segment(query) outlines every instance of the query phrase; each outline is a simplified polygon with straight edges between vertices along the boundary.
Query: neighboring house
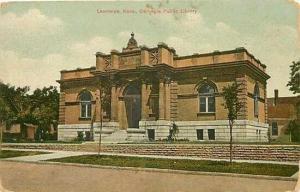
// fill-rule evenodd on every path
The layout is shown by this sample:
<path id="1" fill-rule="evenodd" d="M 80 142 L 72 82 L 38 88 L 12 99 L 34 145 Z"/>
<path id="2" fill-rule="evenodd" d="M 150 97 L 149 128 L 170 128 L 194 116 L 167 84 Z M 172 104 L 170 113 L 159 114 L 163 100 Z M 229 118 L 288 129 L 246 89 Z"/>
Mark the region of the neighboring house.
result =
<path id="1" fill-rule="evenodd" d="M 19 124 L 14 124 L 10 127 L 6 128 L 7 127 L 3 127 L 3 130 L 2 128 L 4 134 L 9 135 L 9 137 L 15 138 L 20 137 L 30 140 L 34 140 L 34 136 L 37 128 L 37 126 L 32 124 L 26 124 L 25 122 L 24 127 L 24 131 L 25 132 L 21 133 L 21 125 Z"/>
<path id="2" fill-rule="evenodd" d="M 70 140 L 77 137 L 79 131 L 89 135 L 89 131 L 93 129 L 95 141 L 99 138 L 100 126 L 100 83 L 108 80 L 112 81 L 110 105 L 104 108 L 103 138 L 108 140 L 117 138 L 121 141 L 163 140 L 169 136 L 174 122 L 177 126 L 179 131 L 176 139 L 182 139 L 206 141 L 229 141 L 229 129 L 226 110 L 223 105 L 223 99 L 221 95 L 223 87 L 235 82 L 241 83 L 240 100 L 244 105 L 234 126 L 233 135 L 234 141 L 260 142 L 266 142 L 268 129 L 267 119 L 266 90 L 266 82 L 269 77 L 266 73 L 266 66 L 257 59 L 244 48 L 225 51 L 215 51 L 211 53 L 177 56 L 175 49 L 163 43 L 159 43 L 157 47 L 149 48 L 145 46 L 138 46 L 133 33 L 122 53 L 113 49 L 110 54 L 96 53 L 96 66 L 90 68 L 61 71 L 60 88 L 60 102 L 58 134 L 58 140 Z"/>
<path id="3" fill-rule="evenodd" d="M 279 97 L 278 94 L 278 90 L 274 90 L 274 97 L 272 98 L 268 98 L 268 122 L 270 126 L 270 134 L 271 138 L 276 138 L 281 135 L 283 135 L 288 127 L 289 122 L 292 120 L 300 120 L 300 96 L 288 97 Z"/>

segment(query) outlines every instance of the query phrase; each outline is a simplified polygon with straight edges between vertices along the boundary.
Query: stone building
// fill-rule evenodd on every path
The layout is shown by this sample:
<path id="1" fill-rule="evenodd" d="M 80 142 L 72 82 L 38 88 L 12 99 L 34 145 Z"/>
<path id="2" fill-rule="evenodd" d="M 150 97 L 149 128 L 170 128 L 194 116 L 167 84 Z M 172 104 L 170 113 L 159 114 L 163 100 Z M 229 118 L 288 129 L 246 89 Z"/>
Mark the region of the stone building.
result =
<path id="1" fill-rule="evenodd" d="M 288 97 L 279 97 L 279 95 L 278 90 L 274 90 L 274 97 L 270 98 L 268 98 L 268 123 L 270 127 L 270 135 L 272 139 L 275 139 L 280 136 L 286 134 L 286 131 L 288 127 L 289 122 L 293 120 L 296 120 L 299 124 L 300 122 L 300 96 Z"/>
<path id="2" fill-rule="evenodd" d="M 58 133 L 58 140 L 69 140 L 75 138 L 80 131 L 95 140 L 99 139 L 101 117 L 103 117 L 101 134 L 105 141 L 133 141 L 162 140 L 168 138 L 175 124 L 179 131 L 176 135 L 176 139 L 186 139 L 192 141 L 229 141 L 229 129 L 227 117 L 227 110 L 224 109 L 223 100 L 220 94 L 224 86 L 237 82 L 241 84 L 242 91 L 239 96 L 244 105 L 234 126 L 233 137 L 235 141 L 250 142 L 267 141 L 267 113 L 266 82 L 269 77 L 265 72 L 266 66 L 248 52 L 245 48 L 201 54 L 196 53 L 192 55 L 182 56 L 177 55 L 175 49 L 163 43 L 159 43 L 157 47 L 149 48 L 145 46 L 139 46 L 132 33 L 127 45 L 121 52 L 113 49 L 110 54 L 96 52 L 96 67 L 65 71 L 61 71 L 60 88 L 60 109 Z"/>

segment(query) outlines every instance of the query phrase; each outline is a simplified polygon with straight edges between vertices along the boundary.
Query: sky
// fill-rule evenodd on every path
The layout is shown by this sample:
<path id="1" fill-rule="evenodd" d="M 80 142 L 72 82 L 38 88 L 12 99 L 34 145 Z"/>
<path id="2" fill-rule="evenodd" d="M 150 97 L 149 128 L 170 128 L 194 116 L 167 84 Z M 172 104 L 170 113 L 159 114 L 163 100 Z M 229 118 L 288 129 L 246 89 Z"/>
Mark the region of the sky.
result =
<path id="1" fill-rule="evenodd" d="M 192 1 L 139 1 L 127 2 L 123 1 L 63 2 L 17 2 L 1 3 L 0 10 L 0 79 L 5 83 L 18 86 L 29 86 L 33 89 L 51 85 L 60 87 L 56 80 L 60 79 L 60 71 L 95 66 L 95 52 L 100 51 L 108 54 L 113 48 L 120 51 L 127 43 L 131 32 L 135 32 L 135 38 L 139 45 L 156 46 L 159 42 L 163 42 L 176 49 L 178 55 L 190 55 L 194 53 L 204 53 L 216 51 L 230 50 L 239 47 L 244 47 L 263 63 L 267 66 L 267 72 L 271 77 L 268 81 L 268 97 L 272 97 L 275 89 L 279 89 L 279 96 L 292 96 L 286 85 L 289 79 L 289 66 L 294 61 L 300 60 L 300 1 L 284 0 L 194 0 Z M 146 13 L 141 11 L 150 8 L 163 13 Z M 176 10 L 180 13 L 162 12 L 165 10 Z"/>

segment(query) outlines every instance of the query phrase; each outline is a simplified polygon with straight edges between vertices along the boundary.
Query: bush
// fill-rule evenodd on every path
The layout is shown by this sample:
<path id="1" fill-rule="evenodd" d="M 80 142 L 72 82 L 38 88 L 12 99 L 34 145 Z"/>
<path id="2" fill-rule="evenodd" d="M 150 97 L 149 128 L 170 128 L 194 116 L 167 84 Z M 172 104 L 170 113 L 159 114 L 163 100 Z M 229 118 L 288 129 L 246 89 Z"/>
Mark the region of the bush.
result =
<path id="1" fill-rule="evenodd" d="M 84 136 L 83 131 L 77 131 L 77 136 L 76 141 L 84 141 Z"/>
<path id="2" fill-rule="evenodd" d="M 19 142 L 21 138 L 21 134 L 19 133 L 3 133 L 3 142 L 9 142 L 7 143 L 15 142 Z"/>
<path id="3" fill-rule="evenodd" d="M 174 123 L 176 122 L 173 122 L 172 127 L 169 131 L 169 134 L 167 140 L 170 141 L 171 141 L 171 142 L 176 140 L 176 136 L 179 132 L 178 126 Z"/>
<path id="4" fill-rule="evenodd" d="M 291 141 L 294 142 L 300 142 L 300 125 L 295 121 L 297 120 L 293 120 L 289 122 L 287 131 L 286 133 L 291 135 Z"/>

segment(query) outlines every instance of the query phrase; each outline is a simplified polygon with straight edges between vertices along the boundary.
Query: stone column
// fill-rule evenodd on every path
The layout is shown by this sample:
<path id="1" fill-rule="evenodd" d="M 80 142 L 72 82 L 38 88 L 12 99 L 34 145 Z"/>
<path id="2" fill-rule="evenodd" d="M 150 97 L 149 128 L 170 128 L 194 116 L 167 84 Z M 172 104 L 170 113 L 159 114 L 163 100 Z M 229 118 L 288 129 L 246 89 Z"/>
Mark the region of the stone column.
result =
<path id="1" fill-rule="evenodd" d="M 165 118 L 166 120 L 170 120 L 170 115 L 171 117 L 170 112 L 171 103 L 170 92 L 171 94 L 170 89 L 170 81 L 168 80 L 165 84 Z"/>
<path id="2" fill-rule="evenodd" d="M 267 92 L 267 82 L 264 86 L 264 97 L 265 101 L 264 104 L 265 118 L 265 122 L 267 125 L 268 121 L 268 107 Z"/>
<path id="3" fill-rule="evenodd" d="M 238 115 L 238 119 L 240 119 L 244 120 L 248 118 L 248 114 L 247 99 L 247 83 L 246 76 L 242 74 L 241 74 L 236 77 L 236 82 L 240 85 L 239 89 L 241 89 L 241 92 L 238 93 L 238 97 L 243 106 Z"/>
<path id="4" fill-rule="evenodd" d="M 147 47 L 146 46 L 142 46 L 141 49 L 141 64 L 142 66 L 150 64 L 149 63 L 149 52 Z"/>
<path id="5" fill-rule="evenodd" d="M 111 65 L 112 69 L 119 69 L 119 52 L 116 50 L 112 50 L 111 53 Z"/>
<path id="6" fill-rule="evenodd" d="M 160 120 L 165 119 L 165 84 L 163 80 L 161 79 L 160 78 L 159 87 L 159 118 Z"/>
<path id="7" fill-rule="evenodd" d="M 59 96 L 59 124 L 65 124 L 65 107 L 66 109 L 65 102 L 65 94 L 62 90 Z"/>
<path id="8" fill-rule="evenodd" d="M 95 121 L 98 122 L 101 120 L 101 105 L 100 101 L 101 103 L 100 98 L 100 89 L 97 89 L 95 94 L 96 98 L 95 102 L 96 100 L 95 107 L 96 107 L 95 112 Z"/>
<path id="9" fill-rule="evenodd" d="M 105 69 L 105 62 L 104 60 L 105 54 L 101 53 L 102 52 L 97 52 L 96 55 L 96 69 L 100 71 L 104 71 Z"/>
<path id="10" fill-rule="evenodd" d="M 147 84 L 144 82 L 142 82 L 141 91 L 141 120 L 146 120 L 148 116 L 147 106 L 148 96 Z"/>
<path id="11" fill-rule="evenodd" d="M 111 89 L 111 121 L 117 121 L 118 117 L 118 96 L 117 89 L 116 85 L 113 85 Z"/>

